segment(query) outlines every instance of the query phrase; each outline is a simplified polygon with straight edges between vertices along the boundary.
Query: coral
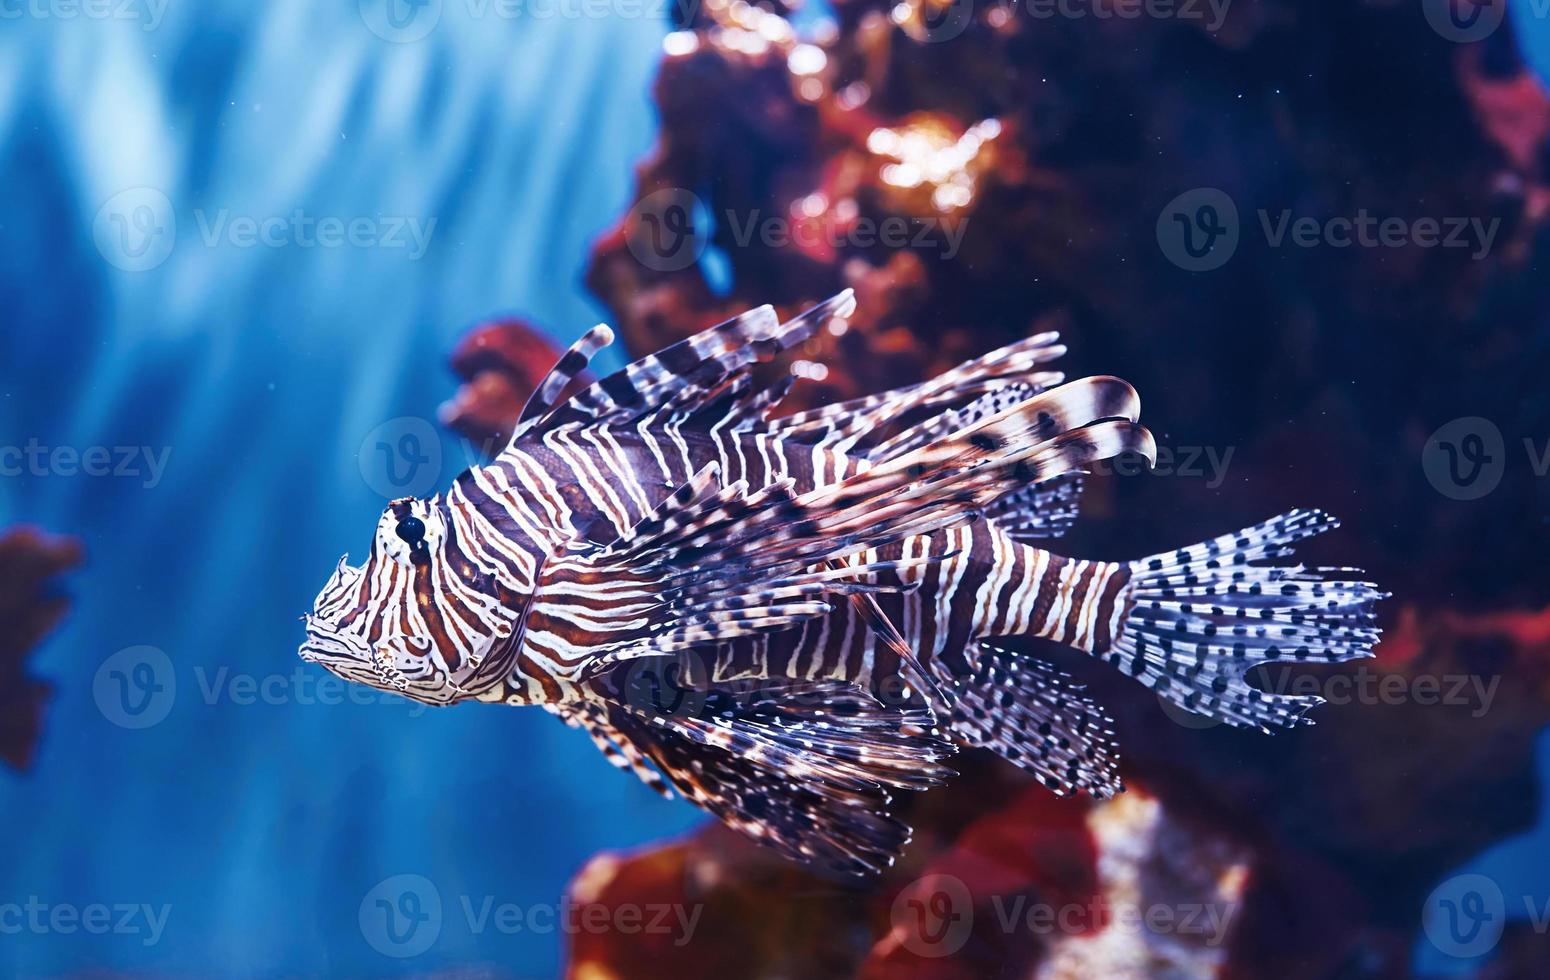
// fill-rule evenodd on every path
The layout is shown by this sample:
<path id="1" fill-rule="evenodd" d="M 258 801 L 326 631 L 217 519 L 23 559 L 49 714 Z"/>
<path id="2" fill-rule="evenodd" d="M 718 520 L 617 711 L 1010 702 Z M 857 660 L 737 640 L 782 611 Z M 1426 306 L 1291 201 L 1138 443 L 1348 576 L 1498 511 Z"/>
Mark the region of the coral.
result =
<path id="1" fill-rule="evenodd" d="M 450 357 L 451 368 L 463 383 L 440 410 L 440 421 L 492 455 L 506 443 L 527 399 L 561 354 L 537 328 L 520 319 L 503 319 L 476 325 L 458 342 Z"/>
<path id="2" fill-rule="evenodd" d="M 630 936 L 600 933 L 576 936 L 569 974 L 575 980 L 614 975 L 637 977 L 748 977 L 974 978 L 1000 974 L 1045 978 L 1216 977 L 1224 961 L 1252 867 L 1243 847 L 1173 819 L 1158 799 L 1138 791 L 1092 807 L 1060 805 L 1037 787 L 1023 787 L 1005 802 L 972 813 L 936 814 L 961 826 L 955 837 L 912 849 L 909 861 L 871 887 L 844 886 L 781 862 L 717 825 L 686 841 L 630 856 L 600 855 L 578 877 L 572 900 L 609 908 L 668 905 L 701 912 L 697 930 L 686 942 L 657 942 L 646 948 Z"/>
<path id="3" fill-rule="evenodd" d="M 902 866 L 875 883 L 833 883 L 781 864 L 718 827 L 586 872 L 612 902 L 654 896 L 703 904 L 706 924 L 697 940 L 650 960 L 628 941 L 577 937 L 571 975 L 776 976 L 1407 976 L 1427 892 L 1461 863 L 1535 820 L 1532 736 L 1550 721 L 1541 483 L 1532 440 L 1550 430 L 1544 331 L 1550 284 L 1542 275 L 1550 98 L 1517 54 L 1510 25 L 1475 45 L 1441 38 L 1411 5 L 1278 0 L 1230 6 L 1220 26 L 1182 17 L 1036 19 L 1031 5 L 839 0 L 833 26 L 799 38 L 776 7 L 706 0 L 668 41 L 655 92 L 663 133 L 639 171 L 635 204 L 597 242 L 587 276 L 634 355 L 654 350 L 731 313 L 768 301 L 787 312 L 850 285 L 861 300 L 854 318 L 808 344 L 796 402 L 811 404 L 913 382 L 998 345 L 1057 324 L 1072 347 L 1068 373 L 1116 372 L 1136 381 L 1173 464 L 1153 475 L 1092 480 L 1071 550 L 1125 557 L 1166 548 L 1297 505 L 1325 506 L 1348 520 L 1313 550 L 1313 560 L 1360 566 L 1396 595 L 1378 661 L 1337 670 L 1266 672 L 1261 684 L 1307 685 L 1331 698 L 1314 728 L 1272 737 L 1196 725 L 1163 711 L 1149 692 L 1088 662 L 1065 662 L 1115 714 L 1127 779 L 1147 795 L 1104 805 L 1047 799 L 1011 768 L 965 754 L 962 776 L 944 789 L 900 802 L 918 834 Z M 982 935 L 981 896 L 1122 893 L 1140 880 L 1197 902 L 1227 896 L 1241 909 L 1223 946 L 1203 948 L 1094 930 L 1032 943 L 1023 930 Z M 1298 245 L 1272 234 L 1282 216 L 1475 220 L 1493 236 L 1470 247 Z M 930 873 L 960 878 L 975 903 L 971 939 L 952 957 L 915 956 L 889 916 L 894 899 Z M 1213 188 L 1236 207 L 1237 244 L 1217 269 L 1181 268 L 1164 235 L 1170 205 Z M 1488 507 L 1431 465 L 1428 434 L 1466 414 L 1497 439 Z M 1542 936 L 1508 934 L 1493 970 L 1549 960 Z M 1200 857 L 1205 879 L 1154 868 L 1175 846 Z M 1198 471 L 1213 452 L 1221 472 Z"/>
<path id="4" fill-rule="evenodd" d="M 55 628 L 67 612 L 71 600 L 54 592 L 53 579 L 82 563 L 82 544 L 74 538 L 49 535 L 29 526 L 15 526 L 0 533 L 0 758 L 15 769 L 24 770 L 32 764 L 41 732 L 44 709 L 53 686 L 27 672 L 27 658 L 42 639 Z"/>

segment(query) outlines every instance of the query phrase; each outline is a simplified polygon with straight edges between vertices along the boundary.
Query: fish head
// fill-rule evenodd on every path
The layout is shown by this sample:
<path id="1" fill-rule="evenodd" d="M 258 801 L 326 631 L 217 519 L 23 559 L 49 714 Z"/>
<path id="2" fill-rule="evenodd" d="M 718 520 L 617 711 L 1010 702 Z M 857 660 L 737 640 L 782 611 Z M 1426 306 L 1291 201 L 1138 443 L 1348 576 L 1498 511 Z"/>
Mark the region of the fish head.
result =
<path id="1" fill-rule="evenodd" d="M 448 508 L 437 499 L 404 498 L 391 502 L 377 524 L 369 557 L 362 566 L 351 566 L 344 555 L 305 618 L 307 636 L 299 652 L 303 660 L 319 663 L 337 676 L 429 704 L 444 705 L 476 696 L 499 680 L 503 653 L 513 646 L 516 617 L 504 589 L 460 551 Z"/>

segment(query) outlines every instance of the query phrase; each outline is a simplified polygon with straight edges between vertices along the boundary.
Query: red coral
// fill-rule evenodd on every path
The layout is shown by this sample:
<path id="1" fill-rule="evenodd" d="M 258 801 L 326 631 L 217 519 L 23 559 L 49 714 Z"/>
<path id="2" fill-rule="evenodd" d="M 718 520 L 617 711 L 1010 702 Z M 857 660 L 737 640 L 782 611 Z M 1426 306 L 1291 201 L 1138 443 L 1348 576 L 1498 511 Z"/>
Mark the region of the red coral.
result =
<path id="1" fill-rule="evenodd" d="M 15 769 L 29 769 L 35 755 L 42 725 L 44 708 L 53 686 L 27 673 L 26 658 L 69 610 L 70 600 L 54 591 L 53 579 L 82 563 L 82 547 L 77 539 L 46 534 L 31 526 L 17 526 L 0 533 L 0 758 Z"/>
<path id="2" fill-rule="evenodd" d="M 1244 871 L 1242 911 L 1221 959 L 1177 949 L 1182 976 L 1406 976 L 1427 891 L 1462 862 L 1534 821 L 1533 737 L 1550 719 L 1541 480 L 1516 447 L 1550 430 L 1543 339 L 1550 284 L 1542 275 L 1550 98 L 1516 52 L 1510 24 L 1476 45 L 1442 39 L 1410 5 L 1285 0 L 1231 6 L 1220 26 L 1185 17 L 1035 19 L 1025 5 L 839 0 L 836 31 L 805 44 L 760 7 L 709 0 L 673 41 L 655 90 L 664 125 L 658 147 L 640 166 L 636 204 L 596 246 L 586 283 L 610 308 L 631 353 L 646 354 L 728 315 L 767 301 L 788 312 L 851 285 L 861 301 L 852 320 L 797 352 L 828 367 L 823 381 L 798 386 L 794 401 L 809 405 L 913 382 L 1058 320 L 1066 324 L 1072 373 L 1116 372 L 1137 383 L 1167 449 L 1233 454 L 1218 484 L 1184 473 L 1091 480 L 1071 553 L 1141 555 L 1251 523 L 1288 506 L 1322 505 L 1348 519 L 1346 529 L 1309 549 L 1311 562 L 1360 566 L 1403 600 L 1383 613 L 1398 622 L 1373 663 L 1268 673 L 1262 681 L 1348 694 L 1317 712 L 1318 727 L 1274 737 L 1176 724 L 1149 692 L 1093 663 L 1066 663 L 1115 714 L 1128 779 L 1145 785 L 1168 822 L 1233 853 Z M 902 801 L 918 836 L 897 872 L 849 891 L 778 864 L 719 828 L 616 866 L 615 899 L 632 895 L 638 861 L 662 882 L 716 868 L 701 900 L 718 937 L 664 954 L 678 976 L 850 976 L 865 965 L 869 976 L 1056 975 L 1079 967 L 1125 977 L 1124 949 L 984 937 L 937 961 L 891 942 L 891 903 L 931 867 L 962 878 L 973 894 L 1080 892 L 1091 854 L 1065 832 L 1107 808 L 1037 798 L 1013 769 L 968 755 L 965 775 L 925 798 Z M 1501 227 L 1485 252 L 1429 247 L 1303 248 L 1273 243 L 1261 224 L 1281 215 L 1468 218 Z M 1168 201 L 1194 188 L 1219 188 L 1237 203 L 1242 242 L 1222 270 L 1190 272 L 1169 261 L 1156 232 Z M 1500 428 L 1508 459 L 1487 507 L 1458 499 L 1425 468 L 1427 435 L 1460 415 L 1482 415 Z M 693 194 L 705 251 L 667 269 L 640 250 L 644 208 L 661 192 Z M 880 244 L 855 232 L 894 219 L 940 228 L 962 216 L 959 250 Z M 632 946 L 586 941 L 572 959 L 623 975 L 642 969 Z M 942 39 L 942 15 L 971 10 L 957 37 Z M 778 219 L 805 236 L 760 235 L 757 222 Z M 1437 689 L 1463 681 L 1463 701 Z"/>
<path id="3" fill-rule="evenodd" d="M 507 442 L 528 398 L 558 360 L 561 352 L 537 329 L 521 319 L 504 319 L 481 324 L 469 331 L 455 347 L 450 358 L 451 368 L 464 382 L 441 408 L 441 422 L 493 455 Z"/>

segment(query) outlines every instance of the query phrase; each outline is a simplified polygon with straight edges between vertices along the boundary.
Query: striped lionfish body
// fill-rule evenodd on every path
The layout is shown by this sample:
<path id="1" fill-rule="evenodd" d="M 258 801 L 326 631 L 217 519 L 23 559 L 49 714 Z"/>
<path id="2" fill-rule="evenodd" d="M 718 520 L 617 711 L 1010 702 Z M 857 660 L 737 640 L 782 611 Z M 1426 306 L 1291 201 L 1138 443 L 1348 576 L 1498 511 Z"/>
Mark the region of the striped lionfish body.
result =
<path id="1" fill-rule="evenodd" d="M 1319 699 L 1259 691 L 1246 677 L 1255 666 L 1282 659 L 1336 662 L 1371 655 L 1375 587 L 1299 567 L 1257 564 L 1336 524 L 1320 511 L 1296 511 L 1202 544 L 1134 562 L 1074 561 L 1037 546 L 1074 520 L 1083 467 L 1123 453 L 1156 454 L 1132 387 L 1113 377 L 1063 382 L 1044 366 L 1064 352 L 1051 333 L 1026 339 L 919 385 L 787 417 L 773 415 L 790 382 L 756 391 L 750 371 L 854 307 L 848 291 L 784 324 L 765 306 L 690 338 L 563 399 L 559 397 L 612 334 L 599 326 L 572 347 L 534 394 L 507 449 L 490 465 L 470 469 L 433 500 L 395 500 L 380 519 L 369 560 L 359 568 L 342 561 L 316 601 L 301 654 L 342 676 L 437 705 L 466 700 L 541 705 L 588 733 L 608 757 L 668 796 L 675 790 L 733 826 L 797 859 L 856 874 L 886 866 L 908 840 L 908 828 L 888 814 L 893 790 L 926 788 L 952 774 L 942 763 L 959 745 L 993 749 L 1055 790 L 1107 797 L 1120 789 L 1108 718 L 1064 674 L 996 643 L 997 637 L 1042 636 L 1104 659 L 1184 710 L 1262 731 L 1296 725 Z"/>

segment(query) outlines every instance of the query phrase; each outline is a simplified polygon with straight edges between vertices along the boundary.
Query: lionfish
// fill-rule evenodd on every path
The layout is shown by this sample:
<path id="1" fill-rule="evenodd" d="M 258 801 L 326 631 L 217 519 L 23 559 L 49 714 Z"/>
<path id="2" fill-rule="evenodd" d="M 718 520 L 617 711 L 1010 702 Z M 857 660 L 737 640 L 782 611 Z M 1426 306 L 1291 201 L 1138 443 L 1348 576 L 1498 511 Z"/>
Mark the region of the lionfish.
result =
<path id="1" fill-rule="evenodd" d="M 775 413 L 793 378 L 761 389 L 753 370 L 855 308 L 848 291 L 784 323 L 768 305 L 717 325 L 582 388 L 581 373 L 613 334 L 599 325 L 572 346 L 533 393 L 508 445 L 490 465 L 468 468 L 443 495 L 393 500 L 380 519 L 364 566 L 340 562 L 307 617 L 301 656 L 343 677 L 437 706 L 468 700 L 543 707 L 589 735 L 609 759 L 670 799 L 674 790 L 740 831 L 796 860 L 854 875 L 889 866 L 911 833 L 891 811 L 894 791 L 926 789 L 953 774 L 944 762 L 960 745 L 994 750 L 1060 795 L 1080 789 L 1102 800 L 1121 790 L 1110 718 L 1067 676 L 1002 639 L 1040 636 L 1102 659 L 1186 712 L 1265 731 L 1297 725 L 1320 698 L 1262 691 L 1246 675 L 1274 661 L 1340 662 L 1372 655 L 1376 587 L 1333 570 L 1260 564 L 1337 523 L 1317 510 L 1297 510 L 1200 544 L 1131 562 L 1070 559 L 1035 546 L 1073 523 L 1084 467 L 1129 452 L 1155 463 L 1155 440 L 1139 422 L 1136 390 L 1114 376 L 1068 381 L 1045 366 L 1065 351 L 1052 332 L 1024 339 L 920 384 L 792 415 Z"/>

